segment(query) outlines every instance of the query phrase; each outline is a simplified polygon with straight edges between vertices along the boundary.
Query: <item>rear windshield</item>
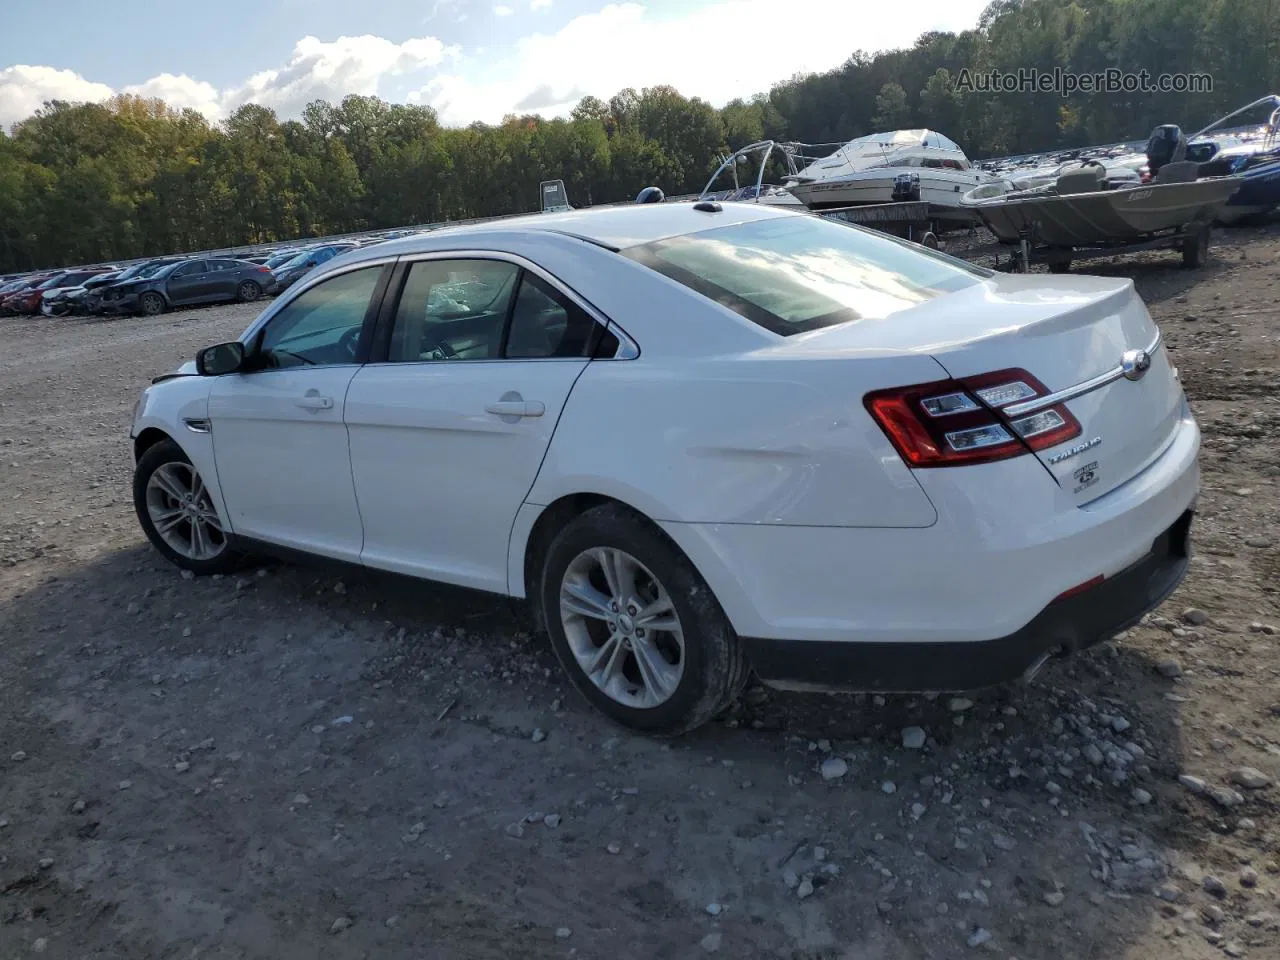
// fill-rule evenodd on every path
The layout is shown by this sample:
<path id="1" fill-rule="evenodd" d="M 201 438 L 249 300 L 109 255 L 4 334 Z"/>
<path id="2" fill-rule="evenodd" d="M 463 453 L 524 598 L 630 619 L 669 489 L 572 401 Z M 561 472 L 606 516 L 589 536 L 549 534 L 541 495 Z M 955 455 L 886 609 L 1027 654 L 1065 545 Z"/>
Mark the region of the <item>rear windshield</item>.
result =
<path id="1" fill-rule="evenodd" d="M 775 333 L 785 336 L 861 319 L 880 319 L 936 297 L 977 284 L 990 273 L 958 260 L 888 236 L 818 216 L 797 216 L 750 222 L 672 238 L 624 250 L 623 254 L 685 285 Z"/>

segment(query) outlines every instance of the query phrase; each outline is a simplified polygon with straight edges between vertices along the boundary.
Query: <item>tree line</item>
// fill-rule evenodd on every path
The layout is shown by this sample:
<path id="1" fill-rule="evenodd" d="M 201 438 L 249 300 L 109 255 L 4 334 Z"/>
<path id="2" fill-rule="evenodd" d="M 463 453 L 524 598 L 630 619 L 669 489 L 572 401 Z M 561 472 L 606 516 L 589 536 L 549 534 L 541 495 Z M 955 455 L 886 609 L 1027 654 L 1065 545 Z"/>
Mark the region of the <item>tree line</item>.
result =
<path id="1" fill-rule="evenodd" d="M 796 77 L 719 108 L 667 86 L 621 91 L 607 101 L 586 96 L 565 120 L 511 115 L 499 124 L 444 128 L 432 108 L 359 96 L 308 105 L 300 119 L 283 121 L 264 106 L 246 104 L 218 125 L 192 110 L 175 110 L 160 101 L 121 96 L 102 104 L 50 103 L 0 137 L 0 272 L 152 255 L 536 210 L 540 180 L 563 179 L 574 205 L 625 200 L 649 184 L 673 194 L 698 192 L 725 153 L 761 138 L 833 143 L 883 129 L 933 127 L 960 143 L 972 157 L 996 156 L 1141 138 L 1157 123 L 1176 122 L 1190 130 L 1237 106 L 1280 88 L 1280 0 L 993 0 L 972 31 L 923 34 L 911 48 L 870 55 L 857 51 L 835 71 Z M 1210 73 L 1212 93 L 965 93 L 955 82 L 961 71 L 1011 73 L 1028 68 L 1076 72 Z"/>

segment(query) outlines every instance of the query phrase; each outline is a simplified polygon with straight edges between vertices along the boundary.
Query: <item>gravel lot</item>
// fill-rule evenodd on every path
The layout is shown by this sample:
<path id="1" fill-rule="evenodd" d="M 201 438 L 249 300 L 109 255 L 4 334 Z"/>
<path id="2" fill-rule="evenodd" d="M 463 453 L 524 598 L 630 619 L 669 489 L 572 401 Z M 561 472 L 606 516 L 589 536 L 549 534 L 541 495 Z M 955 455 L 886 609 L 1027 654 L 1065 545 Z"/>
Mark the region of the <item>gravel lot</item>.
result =
<path id="1" fill-rule="evenodd" d="M 670 744 L 612 729 L 568 690 L 546 645 L 527 631 L 521 608 L 497 598 L 355 571 L 271 565 L 232 579 L 185 580 L 142 541 L 129 500 L 128 420 L 146 380 L 246 326 L 253 308 L 225 307 L 142 320 L 0 319 L 0 956 L 148 958 L 697 958 L 1119 958 L 1280 957 L 1280 657 L 1280 493 L 1280 227 L 1243 229 L 1221 236 L 1211 267 L 1190 275 L 1167 253 L 1097 269 L 1134 277 L 1164 330 L 1205 433 L 1204 482 L 1191 577 L 1173 599 L 1125 638 L 1043 672 L 1035 683 L 953 698 L 779 696 L 754 687 L 726 719 Z"/>

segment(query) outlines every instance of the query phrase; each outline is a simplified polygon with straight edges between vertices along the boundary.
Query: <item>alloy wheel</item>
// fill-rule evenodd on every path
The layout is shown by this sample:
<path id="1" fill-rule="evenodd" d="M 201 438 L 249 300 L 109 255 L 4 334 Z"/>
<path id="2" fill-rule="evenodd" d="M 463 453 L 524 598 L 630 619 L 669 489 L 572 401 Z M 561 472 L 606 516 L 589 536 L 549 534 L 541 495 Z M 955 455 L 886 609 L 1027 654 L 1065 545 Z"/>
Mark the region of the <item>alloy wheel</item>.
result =
<path id="1" fill-rule="evenodd" d="M 215 558 L 226 549 L 227 540 L 208 490 L 194 467 L 187 463 L 175 462 L 164 463 L 151 474 L 146 487 L 146 505 L 149 517 L 156 531 L 169 547 L 188 560 L 206 561 Z"/>
<path id="2" fill-rule="evenodd" d="M 596 547 L 580 553 L 567 567 L 560 586 L 560 614 L 568 645 L 579 667 L 598 689 L 619 704 L 633 708 L 654 708 L 669 700 L 681 682 L 685 665 L 685 637 L 679 617 L 668 591 L 650 570 L 627 552 L 613 547 Z"/>

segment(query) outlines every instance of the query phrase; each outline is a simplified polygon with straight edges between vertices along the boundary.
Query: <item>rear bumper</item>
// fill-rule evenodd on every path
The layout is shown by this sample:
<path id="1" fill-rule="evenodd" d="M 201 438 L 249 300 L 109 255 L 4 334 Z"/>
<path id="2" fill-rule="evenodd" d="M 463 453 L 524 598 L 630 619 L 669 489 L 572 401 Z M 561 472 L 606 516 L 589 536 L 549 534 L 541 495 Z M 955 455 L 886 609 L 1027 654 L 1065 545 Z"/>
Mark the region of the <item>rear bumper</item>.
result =
<path id="1" fill-rule="evenodd" d="M 983 641 L 932 642 L 914 643 L 799 641 L 741 638 L 749 658 L 761 679 L 774 686 L 799 689 L 851 689 L 893 692 L 973 689 L 1017 679 L 1050 656 L 1073 653 L 1114 637 L 1161 604 L 1183 580 L 1189 563 L 1192 510 L 1188 510 L 1154 541 L 1149 552 L 1136 563 L 1092 588 L 1051 603 L 1024 627 L 1005 636 Z"/>

